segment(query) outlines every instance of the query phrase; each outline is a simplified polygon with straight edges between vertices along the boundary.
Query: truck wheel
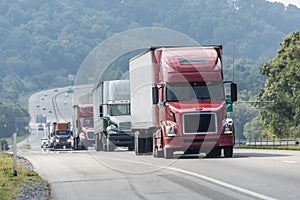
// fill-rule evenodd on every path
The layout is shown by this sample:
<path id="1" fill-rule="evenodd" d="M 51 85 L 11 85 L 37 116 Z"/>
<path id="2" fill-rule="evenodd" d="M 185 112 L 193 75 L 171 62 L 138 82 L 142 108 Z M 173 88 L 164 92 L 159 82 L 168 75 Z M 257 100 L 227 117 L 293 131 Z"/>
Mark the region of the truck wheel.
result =
<path id="1" fill-rule="evenodd" d="M 135 141 L 135 154 L 138 155 L 142 155 L 144 152 L 144 143 L 143 145 L 144 141 L 143 142 L 144 138 L 142 138 L 138 137 L 140 136 L 139 132 L 136 132 L 135 135 L 134 139 Z"/>
<path id="2" fill-rule="evenodd" d="M 164 151 L 164 156 L 166 159 L 170 159 L 173 158 L 173 149 L 165 148 Z"/>
<path id="3" fill-rule="evenodd" d="M 233 146 L 228 146 L 230 147 L 224 147 L 224 156 L 227 157 L 233 157 Z"/>
<path id="4" fill-rule="evenodd" d="M 113 143 L 110 142 L 109 138 L 107 138 L 106 147 L 107 145 L 107 151 L 114 151 L 115 147 Z"/>
<path id="5" fill-rule="evenodd" d="M 102 142 L 99 136 L 99 134 L 96 134 L 95 143 L 95 150 L 97 151 L 101 151 L 103 149 L 102 144 Z"/>
<path id="6" fill-rule="evenodd" d="M 221 148 L 219 147 L 213 147 L 209 153 L 208 153 L 206 157 L 220 157 L 221 155 Z"/>
<path id="7" fill-rule="evenodd" d="M 160 150 L 157 149 L 159 148 L 155 148 L 153 152 L 153 156 L 157 158 L 161 158 L 164 157 L 164 151 Z"/>
<path id="8" fill-rule="evenodd" d="M 134 149 L 134 147 L 132 146 L 128 146 L 128 151 L 133 151 Z"/>
<path id="9" fill-rule="evenodd" d="M 144 149 L 144 153 L 150 153 L 150 156 L 153 151 L 153 137 L 151 136 L 152 137 L 148 137 L 144 138 L 145 145 Z"/>

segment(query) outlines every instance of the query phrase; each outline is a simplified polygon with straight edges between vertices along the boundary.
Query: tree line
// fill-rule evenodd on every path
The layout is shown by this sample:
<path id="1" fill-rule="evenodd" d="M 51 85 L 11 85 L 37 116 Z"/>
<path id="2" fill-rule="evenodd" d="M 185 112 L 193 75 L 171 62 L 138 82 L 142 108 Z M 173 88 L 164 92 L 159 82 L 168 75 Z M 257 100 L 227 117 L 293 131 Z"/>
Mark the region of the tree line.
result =
<path id="1" fill-rule="evenodd" d="M 259 92 L 260 101 L 266 101 L 262 91 L 267 76 L 273 73 L 263 70 L 263 77 L 259 72 L 260 68 L 270 65 L 269 61 L 276 56 L 276 52 L 283 38 L 300 27 L 300 9 L 294 6 L 285 7 L 279 3 L 273 3 L 263 0 L 241 0 L 237 1 L 231 0 L 226 1 L 212 0 L 163 0 L 159 1 L 149 0 L 116 0 L 112 1 L 100 0 L 68 0 L 64 1 L 54 0 L 37 1 L 33 0 L 1 0 L 0 5 L 0 98 L 1 105 L 0 110 L 0 136 L 9 134 L 13 132 L 4 128 L 4 124 L 13 123 L 11 118 L 6 123 L 4 119 L 8 119 L 7 113 L 18 113 L 24 117 L 28 118 L 26 98 L 35 91 L 72 85 L 72 80 L 68 79 L 68 75 L 76 73 L 84 59 L 95 46 L 114 34 L 134 28 L 139 28 L 151 26 L 169 28 L 184 33 L 204 45 L 215 44 L 223 44 L 225 77 L 231 80 L 234 63 L 234 79 L 238 84 L 239 96 L 242 101 L 254 101 Z M 245 125 L 258 117 L 259 110 L 249 109 L 249 104 L 236 105 L 233 115 L 237 123 L 237 132 L 239 137 L 244 137 L 243 133 L 247 132 Z M 119 71 L 126 70 L 126 64 L 119 63 Z M 285 134 L 280 130 L 266 129 L 281 134 Z M 262 120 L 271 114 L 263 114 L 267 109 L 262 112 Z M 277 62 L 287 62 L 283 58 Z M 296 131 L 297 126 L 291 124 Z M 274 121 L 271 126 L 278 123 Z"/>

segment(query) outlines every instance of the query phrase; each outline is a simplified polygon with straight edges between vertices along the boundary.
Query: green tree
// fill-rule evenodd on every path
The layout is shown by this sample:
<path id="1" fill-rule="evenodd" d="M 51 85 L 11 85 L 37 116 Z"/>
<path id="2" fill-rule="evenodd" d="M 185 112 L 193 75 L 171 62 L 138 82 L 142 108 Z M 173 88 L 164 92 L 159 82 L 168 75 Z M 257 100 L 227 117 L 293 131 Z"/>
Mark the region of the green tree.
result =
<path id="1" fill-rule="evenodd" d="M 300 30 L 285 37 L 278 50 L 277 56 L 273 59 L 265 64 L 261 69 L 261 73 L 267 77 L 264 88 L 260 90 L 257 101 L 270 102 L 265 104 L 265 109 L 260 112 L 264 125 L 268 131 L 279 136 L 290 135 L 299 136 L 300 124 Z"/>

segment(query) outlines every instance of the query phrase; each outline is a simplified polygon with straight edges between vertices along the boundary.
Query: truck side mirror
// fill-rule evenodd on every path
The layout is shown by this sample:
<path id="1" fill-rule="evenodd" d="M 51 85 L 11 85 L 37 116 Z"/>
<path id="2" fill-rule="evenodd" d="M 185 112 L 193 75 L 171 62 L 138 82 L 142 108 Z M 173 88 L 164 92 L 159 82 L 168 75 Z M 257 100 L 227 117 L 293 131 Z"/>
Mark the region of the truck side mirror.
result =
<path id="1" fill-rule="evenodd" d="M 231 101 L 233 102 L 237 101 L 237 84 L 235 83 L 231 83 Z"/>
<path id="2" fill-rule="evenodd" d="M 153 103 L 155 106 L 158 102 L 158 88 L 154 86 L 153 88 L 152 86 L 152 97 Z"/>
<path id="3" fill-rule="evenodd" d="M 103 116 L 103 106 L 101 104 L 99 107 L 99 115 L 101 119 Z"/>

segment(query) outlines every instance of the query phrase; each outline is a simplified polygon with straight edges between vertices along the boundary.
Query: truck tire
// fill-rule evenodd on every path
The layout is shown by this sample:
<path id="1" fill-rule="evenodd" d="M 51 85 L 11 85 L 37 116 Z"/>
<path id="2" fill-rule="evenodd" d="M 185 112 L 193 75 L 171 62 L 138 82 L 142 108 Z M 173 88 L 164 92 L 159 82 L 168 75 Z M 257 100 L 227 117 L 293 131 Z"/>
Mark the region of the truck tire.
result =
<path id="1" fill-rule="evenodd" d="M 133 151 L 134 149 L 135 148 L 131 145 L 129 146 L 128 147 L 128 151 Z"/>
<path id="2" fill-rule="evenodd" d="M 101 143 L 102 141 L 102 148 L 103 146 L 102 150 L 104 151 L 107 151 L 109 149 L 107 149 L 106 136 L 105 138 L 103 135 L 102 139 Z"/>
<path id="3" fill-rule="evenodd" d="M 151 134 L 151 136 L 147 135 L 145 139 L 144 137 L 144 141 L 145 143 L 144 153 L 152 154 L 153 150 L 153 138 Z"/>
<path id="4" fill-rule="evenodd" d="M 165 159 L 172 159 L 173 157 L 173 149 L 165 148 L 164 151 L 164 155 Z"/>
<path id="5" fill-rule="evenodd" d="M 219 147 L 213 147 L 210 152 L 205 156 L 208 157 L 220 157 L 221 155 L 221 148 Z"/>
<path id="6" fill-rule="evenodd" d="M 138 155 L 142 155 L 144 152 L 144 148 L 143 144 L 144 142 L 143 140 L 145 139 L 140 137 L 140 132 L 135 132 L 134 137 L 135 135 L 134 139 L 135 149 L 135 154 Z"/>
<path id="7" fill-rule="evenodd" d="M 153 152 L 153 156 L 157 158 L 161 158 L 164 157 L 164 151 L 160 150 L 157 149 L 159 148 L 154 148 Z"/>
<path id="8" fill-rule="evenodd" d="M 233 146 L 228 146 L 230 147 L 224 147 L 224 155 L 226 158 L 229 157 L 233 157 Z"/>
<path id="9" fill-rule="evenodd" d="M 79 149 L 82 150 L 87 150 L 87 149 L 82 141 L 80 141 Z"/>
<path id="10" fill-rule="evenodd" d="M 95 150 L 97 151 L 101 151 L 102 149 L 102 142 L 100 136 L 99 138 L 99 134 L 96 134 L 95 141 Z"/>
<path id="11" fill-rule="evenodd" d="M 106 145 L 107 147 L 107 151 L 114 151 L 115 149 L 115 145 L 114 144 L 110 142 L 109 138 L 107 138 Z"/>

